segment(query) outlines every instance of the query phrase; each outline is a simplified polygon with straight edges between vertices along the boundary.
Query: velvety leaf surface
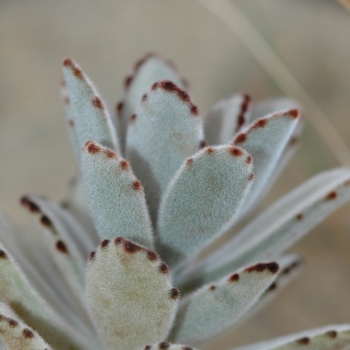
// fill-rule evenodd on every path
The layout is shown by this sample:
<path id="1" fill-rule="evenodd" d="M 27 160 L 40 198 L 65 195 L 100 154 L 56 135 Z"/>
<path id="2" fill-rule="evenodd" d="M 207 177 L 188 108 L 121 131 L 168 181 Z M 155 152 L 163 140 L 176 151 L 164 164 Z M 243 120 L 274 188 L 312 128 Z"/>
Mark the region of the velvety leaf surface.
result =
<path id="1" fill-rule="evenodd" d="M 173 344 L 166 342 L 162 342 L 155 344 L 146 346 L 141 349 L 141 347 L 139 350 L 195 350 L 197 349 L 187 346 L 188 345 Z"/>
<path id="2" fill-rule="evenodd" d="M 115 150 L 120 149 L 116 137 L 116 132 L 110 116 L 104 103 L 90 80 L 76 63 L 70 59 L 65 59 L 63 63 L 63 73 L 67 88 L 70 106 L 70 111 L 73 117 L 73 125 L 79 144 L 80 150 L 88 140 L 94 140 L 99 143 Z"/>
<path id="3" fill-rule="evenodd" d="M 37 332 L 21 321 L 15 313 L 4 303 L 0 303 L 0 338 L 1 342 L 5 345 L 8 350 L 18 350 L 22 349 L 29 350 L 52 350 L 52 349 Z M 0 348 L 2 348 L 1 343 Z"/>
<path id="4" fill-rule="evenodd" d="M 68 232 L 64 224 L 56 212 L 57 207 L 45 199 L 35 196 L 27 196 L 22 198 L 22 201 L 26 201 L 37 207 L 38 211 L 29 211 L 36 222 L 38 230 L 46 247 L 57 267 L 61 273 L 62 277 L 72 289 L 83 308 L 84 306 L 85 268 L 85 262 L 87 257 L 80 250 L 80 246 L 85 243 L 74 241 L 72 233 Z"/>
<path id="5" fill-rule="evenodd" d="M 130 121 L 127 135 L 126 148 L 126 155 L 136 175 L 142 181 L 153 221 L 155 222 L 160 199 L 173 176 L 185 159 L 195 153 L 200 149 L 203 138 L 202 123 L 196 106 L 192 104 L 188 94 L 170 81 L 162 81 L 153 85 L 151 89 L 144 96 L 141 103 Z"/>
<path id="6" fill-rule="evenodd" d="M 334 325 L 306 331 L 279 338 L 269 341 L 233 349 L 236 350 L 299 350 L 303 349 L 318 350 L 347 350 L 350 344 L 350 325 Z"/>
<path id="7" fill-rule="evenodd" d="M 239 320 L 252 306 L 276 278 L 279 267 L 277 263 L 273 262 L 267 263 L 259 263 L 245 268 L 239 271 L 235 272 L 216 283 L 204 286 L 192 294 L 186 297 L 180 306 L 170 338 L 180 342 L 192 344 L 202 343 L 225 330 Z"/>
<path id="8" fill-rule="evenodd" d="M 182 260 L 196 253 L 229 227 L 235 219 L 250 187 L 253 179 L 252 170 L 252 159 L 246 152 L 239 148 L 230 146 L 218 146 L 206 148 L 186 160 L 174 177 L 161 202 L 158 225 L 159 251 L 166 258 L 168 263 L 173 266 Z"/>
<path id="9" fill-rule="evenodd" d="M 340 168 L 319 174 L 303 184 L 278 201 L 252 222 L 223 247 L 188 272 L 185 279 L 193 284 L 200 283 L 204 281 L 210 281 L 226 274 L 233 269 L 238 268 L 258 259 L 272 259 L 288 248 L 330 214 L 350 199 L 350 170 L 346 168 Z"/>
<path id="10" fill-rule="evenodd" d="M 255 180 L 246 202 L 242 211 L 248 210 L 252 206 L 270 178 L 297 124 L 300 113 L 296 110 L 289 110 L 264 117 L 257 120 L 248 128 L 236 135 L 233 141 L 234 145 L 241 147 L 247 151 L 253 158 L 254 164 L 253 170 L 255 175 Z"/>
<path id="11" fill-rule="evenodd" d="M 2 282 L 0 285 L 0 292 L 2 301 L 9 305 L 21 319 L 36 330 L 57 350 L 74 350 L 91 349 L 82 339 L 82 335 L 75 331 L 74 336 L 65 321 L 61 320 L 45 302 L 30 284 L 7 250 L 0 243 L 0 278 Z"/>
<path id="12" fill-rule="evenodd" d="M 157 82 L 165 80 L 169 80 L 173 82 L 182 89 L 186 89 L 186 82 L 182 79 L 173 63 L 155 54 L 148 54 L 136 62 L 136 63 L 131 74 L 126 77 L 124 85 L 124 97 L 118 105 L 117 108 L 119 120 L 118 135 L 124 150 L 127 128 L 131 116 L 136 113 L 137 107 L 141 101 L 142 96 L 149 91 L 152 85 Z"/>
<path id="13" fill-rule="evenodd" d="M 135 350 L 148 343 L 152 343 L 166 338 L 172 324 L 180 294 L 178 290 L 172 287 L 168 266 L 161 261 L 156 253 L 123 238 L 117 237 L 111 241 L 107 240 L 102 241 L 96 252 L 91 253 L 87 268 L 87 291 L 88 303 L 92 319 L 102 340 L 109 349 L 120 350 Z"/>
<path id="14" fill-rule="evenodd" d="M 120 157 L 114 152 L 92 141 L 88 141 L 85 146 L 82 153 L 82 172 L 85 190 L 92 217 L 94 221 L 97 231 L 101 239 L 112 238 L 119 235 L 149 247 L 153 247 L 153 233 L 145 198 L 143 188 L 140 181 L 136 179 L 128 162 Z"/>
<path id="15" fill-rule="evenodd" d="M 220 101 L 213 106 L 205 117 L 204 122 L 205 138 L 209 145 L 229 144 L 236 133 L 248 123 L 251 106 L 251 100 L 249 96 L 244 94 L 235 94 L 228 98 Z"/>

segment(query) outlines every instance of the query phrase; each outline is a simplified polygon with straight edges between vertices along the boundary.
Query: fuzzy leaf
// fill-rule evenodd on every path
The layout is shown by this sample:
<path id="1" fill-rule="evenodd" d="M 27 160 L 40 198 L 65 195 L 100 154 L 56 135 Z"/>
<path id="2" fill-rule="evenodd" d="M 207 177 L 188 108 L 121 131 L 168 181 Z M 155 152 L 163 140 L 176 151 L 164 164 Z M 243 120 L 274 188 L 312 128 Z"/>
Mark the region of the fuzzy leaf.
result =
<path id="1" fill-rule="evenodd" d="M 129 125 L 126 144 L 126 154 L 136 175 L 142 181 L 153 221 L 155 222 L 160 199 L 173 176 L 185 159 L 198 151 L 203 138 L 202 123 L 198 113 L 197 107 L 192 104 L 188 94 L 169 81 L 164 81 L 154 84 L 144 97 Z"/>
<path id="2" fill-rule="evenodd" d="M 170 339 L 191 344 L 195 344 L 203 342 L 217 335 L 238 321 L 251 307 L 264 292 L 269 285 L 275 280 L 279 268 L 277 263 L 273 262 L 256 264 L 234 273 L 215 284 L 207 285 L 187 297 L 180 305 L 179 311 L 177 315 Z"/>
<path id="3" fill-rule="evenodd" d="M 295 254 L 290 254 L 283 256 L 277 260 L 280 267 L 280 272 L 277 277 L 275 281 L 271 284 L 257 302 L 243 317 L 235 326 L 239 326 L 243 323 L 250 319 L 257 313 L 264 308 L 276 298 L 300 273 L 303 269 L 303 264 L 300 257 Z"/>
<path id="4" fill-rule="evenodd" d="M 94 227 L 93 221 L 91 217 L 90 212 L 84 191 L 84 187 L 82 177 L 79 172 L 72 180 L 69 185 L 67 198 L 63 201 L 62 206 L 75 217 L 84 228 L 86 233 L 89 237 L 92 242 L 94 242 L 94 247 L 98 244 L 100 240 Z M 82 151 L 79 149 L 80 153 Z M 80 165 L 80 158 L 79 163 Z"/>
<path id="5" fill-rule="evenodd" d="M 22 198 L 22 203 L 28 203 L 27 208 L 34 204 L 37 208 L 36 212 L 29 210 L 35 220 L 44 243 L 57 267 L 61 273 L 62 277 L 72 289 L 81 305 L 84 307 L 85 265 L 86 257 L 80 250 L 81 245 L 84 245 L 82 236 L 80 242 L 73 239 L 73 235 L 68 231 L 61 219 L 57 214 L 58 206 L 53 204 L 49 200 L 41 198 L 37 196 L 27 196 Z"/>
<path id="6" fill-rule="evenodd" d="M 136 113 L 137 107 L 141 101 L 142 96 L 150 89 L 153 84 L 159 81 L 168 80 L 172 81 L 182 89 L 186 89 L 186 84 L 179 74 L 174 65 L 169 61 L 155 54 L 149 54 L 139 60 L 135 65 L 132 73 L 126 77 L 124 89 L 125 88 L 123 100 L 119 103 L 117 108 L 119 117 L 119 123 L 118 134 L 123 150 L 125 144 L 127 128 L 131 116 Z"/>
<path id="7" fill-rule="evenodd" d="M 273 113 L 274 114 L 279 111 L 296 109 L 301 110 L 301 105 L 296 101 L 288 97 L 277 97 L 279 98 L 268 99 L 260 101 L 257 103 L 253 104 L 251 112 L 249 121 L 252 122 L 262 117 L 265 117 Z"/>
<path id="8" fill-rule="evenodd" d="M 196 253 L 229 227 L 233 223 L 251 185 L 253 178 L 252 171 L 252 159 L 246 152 L 239 148 L 228 146 L 218 146 L 214 147 L 208 147 L 186 160 L 174 177 L 161 202 L 159 214 L 158 229 L 160 252 L 167 257 L 167 263 L 174 265 L 184 259 Z"/>
<path id="9" fill-rule="evenodd" d="M 194 285 L 210 281 L 224 275 L 233 270 L 259 259 L 275 259 L 279 254 L 287 249 L 326 217 L 350 199 L 350 170 L 345 167 L 321 173 L 300 186 L 278 201 L 245 228 L 223 247 L 197 265 L 180 278 Z"/>
<path id="10" fill-rule="evenodd" d="M 313 350 L 343 350 L 348 349 L 350 342 L 350 325 L 332 325 L 324 327 L 306 331 L 275 339 L 274 340 L 251 345 L 233 349 L 234 350 L 300 350 L 304 349 Z"/>
<path id="11" fill-rule="evenodd" d="M 91 253 L 87 268 L 87 295 L 91 316 L 97 330 L 107 347 L 117 350 L 132 350 L 137 349 L 146 343 L 153 343 L 165 338 L 172 324 L 179 296 L 179 291 L 171 285 L 168 267 L 159 258 L 156 253 L 125 239 L 118 237 L 112 241 L 106 240 L 102 241 L 96 252 Z"/>
<path id="12" fill-rule="evenodd" d="M 0 239 L 6 247 L 10 255 L 15 257 L 24 274 L 35 289 L 50 306 L 58 316 L 58 318 L 68 320 L 69 327 L 73 327 L 80 332 L 87 334 L 91 334 L 91 329 L 90 325 L 85 323 L 83 318 L 84 314 L 76 301 L 75 297 L 70 291 L 60 273 L 52 261 L 46 248 L 42 241 L 42 237 L 35 230 L 32 234 L 29 232 L 23 232 L 16 227 L 0 213 Z M 31 207 L 33 212 L 37 210 L 34 203 L 27 202 L 26 205 Z"/>
<path id="13" fill-rule="evenodd" d="M 233 141 L 234 145 L 241 147 L 247 151 L 253 158 L 254 162 L 254 168 L 255 180 L 244 207 L 243 211 L 248 210 L 250 206 L 254 203 L 273 173 L 278 161 L 282 154 L 287 144 L 298 121 L 299 113 L 297 110 L 290 110 L 274 114 L 257 120 L 248 129 L 244 130 L 236 136 Z"/>
<path id="14" fill-rule="evenodd" d="M 98 233 L 101 239 L 110 238 L 120 235 L 139 243 L 149 247 L 153 247 L 153 234 L 143 189 L 139 180 L 137 180 L 132 171 L 128 162 L 109 149 L 102 146 L 92 141 L 88 141 L 85 146 L 82 153 L 82 172 L 84 184 L 88 202 L 93 220 Z"/>
<path id="15" fill-rule="evenodd" d="M 107 147 L 118 150 L 119 146 L 116 137 L 116 132 L 110 116 L 104 103 L 89 78 L 85 75 L 80 67 L 75 62 L 70 59 L 65 59 L 63 63 L 63 72 L 67 87 L 73 120 L 73 122 L 79 144 L 80 150 L 88 140 L 93 140 Z"/>
<path id="16" fill-rule="evenodd" d="M 168 342 L 163 342 L 155 344 L 146 346 L 141 349 L 141 348 L 138 350 L 175 350 L 195 350 L 197 349 L 184 345 L 176 344 L 172 344 Z"/>
<path id="17" fill-rule="evenodd" d="M 61 96 L 63 103 L 64 114 L 65 114 L 68 132 L 70 137 L 74 152 L 78 163 L 80 163 L 81 146 L 80 148 L 79 143 L 79 142 L 77 133 L 75 129 L 74 117 L 73 110 L 69 96 L 66 83 L 63 77 L 62 76 L 61 89 Z"/>
<path id="18" fill-rule="evenodd" d="M 15 313 L 5 304 L 0 302 L 0 338 L 2 342 L 8 350 L 17 350 L 21 349 L 30 350 L 52 350 L 51 348 L 37 332 L 32 329 L 27 325 L 21 321 Z"/>
<path id="19" fill-rule="evenodd" d="M 242 127 L 246 125 L 249 117 L 250 111 L 251 100 L 249 96 L 244 94 L 236 94 L 215 104 L 204 119 L 205 138 L 209 145 L 229 144 L 233 137 Z"/>
<path id="20" fill-rule="evenodd" d="M 0 290 L 1 300 L 10 306 L 21 319 L 40 333 L 52 346 L 58 350 L 64 349 L 69 350 L 74 350 L 91 349 L 82 339 L 81 335 L 76 330 L 73 334 L 66 323 L 57 316 L 54 312 L 44 301 L 30 284 L 9 253 L 0 242 L 0 281 L 1 279 Z"/>

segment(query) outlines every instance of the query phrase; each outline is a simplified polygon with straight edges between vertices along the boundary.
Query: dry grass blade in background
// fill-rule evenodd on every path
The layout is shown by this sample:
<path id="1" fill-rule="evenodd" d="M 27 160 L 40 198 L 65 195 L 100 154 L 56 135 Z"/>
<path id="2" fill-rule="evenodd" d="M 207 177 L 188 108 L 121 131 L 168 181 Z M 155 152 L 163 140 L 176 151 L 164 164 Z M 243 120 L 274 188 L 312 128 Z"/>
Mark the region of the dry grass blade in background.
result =
<path id="1" fill-rule="evenodd" d="M 350 165 L 350 151 L 338 132 L 325 114 L 314 100 L 301 84 L 297 81 L 292 73 L 268 43 L 242 11 L 240 11 L 234 3 L 228 0 L 217 1 L 215 2 L 208 0 L 195 0 L 220 19 L 242 42 L 271 78 L 284 93 L 294 97 L 303 103 L 308 113 L 308 119 L 313 126 L 333 153 L 336 159 L 343 165 Z M 348 8 L 349 8 L 349 1 L 343 0 L 338 0 Z"/>
<path id="2" fill-rule="evenodd" d="M 350 1 L 348 0 L 337 0 L 340 4 L 344 6 L 346 9 L 350 11 Z"/>

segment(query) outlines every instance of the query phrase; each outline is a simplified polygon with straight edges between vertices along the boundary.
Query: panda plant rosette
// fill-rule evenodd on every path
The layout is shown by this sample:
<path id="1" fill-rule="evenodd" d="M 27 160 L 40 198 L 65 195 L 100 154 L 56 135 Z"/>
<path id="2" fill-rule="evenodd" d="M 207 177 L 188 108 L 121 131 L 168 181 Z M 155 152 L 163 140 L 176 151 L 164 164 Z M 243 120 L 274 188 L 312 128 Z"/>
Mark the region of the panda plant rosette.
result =
<path id="1" fill-rule="evenodd" d="M 187 85 L 172 63 L 152 53 L 139 60 L 125 82 L 124 95 L 116 110 L 116 116 L 112 117 L 91 81 L 73 60 L 65 59 L 63 65 L 62 93 L 69 131 L 81 174 L 76 180 L 64 206 L 39 196 L 26 195 L 20 201 L 28 210 L 39 228 L 33 237 L 24 234 L 2 215 L 0 225 L 0 330 L 1 348 L 41 350 L 85 350 L 104 349 L 123 350 L 178 349 L 189 350 L 207 344 L 225 330 L 241 324 L 271 300 L 300 272 L 302 265 L 298 255 L 284 252 L 307 232 L 350 198 L 350 170 L 343 167 L 321 173 L 292 191 L 239 230 L 236 224 L 249 214 L 272 185 L 296 149 L 303 122 L 299 105 L 291 99 L 281 98 L 252 104 L 248 95 L 236 94 L 215 104 L 203 119 L 189 97 Z M 280 350 L 307 348 L 327 350 L 344 349 L 350 347 L 350 325 L 333 325 L 243 347 L 239 350 Z M 228 231 L 233 233 L 222 247 L 198 261 L 193 260 L 203 248 Z"/>

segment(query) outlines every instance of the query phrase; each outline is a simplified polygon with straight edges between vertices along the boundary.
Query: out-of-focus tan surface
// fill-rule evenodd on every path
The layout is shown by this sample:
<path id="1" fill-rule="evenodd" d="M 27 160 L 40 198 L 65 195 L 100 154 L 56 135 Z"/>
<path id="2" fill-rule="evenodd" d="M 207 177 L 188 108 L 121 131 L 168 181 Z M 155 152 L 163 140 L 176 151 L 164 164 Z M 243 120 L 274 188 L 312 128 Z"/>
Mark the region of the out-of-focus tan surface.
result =
<path id="1" fill-rule="evenodd" d="M 68 56 L 76 59 L 99 88 L 112 110 L 121 94 L 122 80 L 138 57 L 149 51 L 155 51 L 173 60 L 190 82 L 193 99 L 203 114 L 217 100 L 238 91 L 250 92 L 255 100 L 281 94 L 280 90 L 261 69 L 245 48 L 222 23 L 192 0 L 170 0 L 92 1 L 64 0 L 53 2 L 35 0 L 29 1 L 0 0 L 0 208 L 25 228 L 29 223 L 18 205 L 18 197 L 27 192 L 45 195 L 58 200 L 64 198 L 69 180 L 75 172 L 74 159 L 66 132 L 59 94 L 60 66 L 63 57 Z M 327 114 L 349 146 L 350 72 L 348 65 L 350 54 L 349 38 L 350 30 L 350 15 L 335 2 L 298 0 L 267 0 L 256 2 L 235 1 L 268 40 L 296 77 L 301 82 Z M 307 267 L 302 276 L 272 304 L 248 323 L 236 331 L 227 333 L 221 341 L 209 345 L 204 349 L 226 349 L 235 344 L 241 344 L 330 323 L 350 322 L 350 229 L 349 204 L 319 226 L 292 249 L 307 258 Z M 308 124 L 299 151 L 262 207 L 319 171 L 339 165 L 328 148 Z"/>

